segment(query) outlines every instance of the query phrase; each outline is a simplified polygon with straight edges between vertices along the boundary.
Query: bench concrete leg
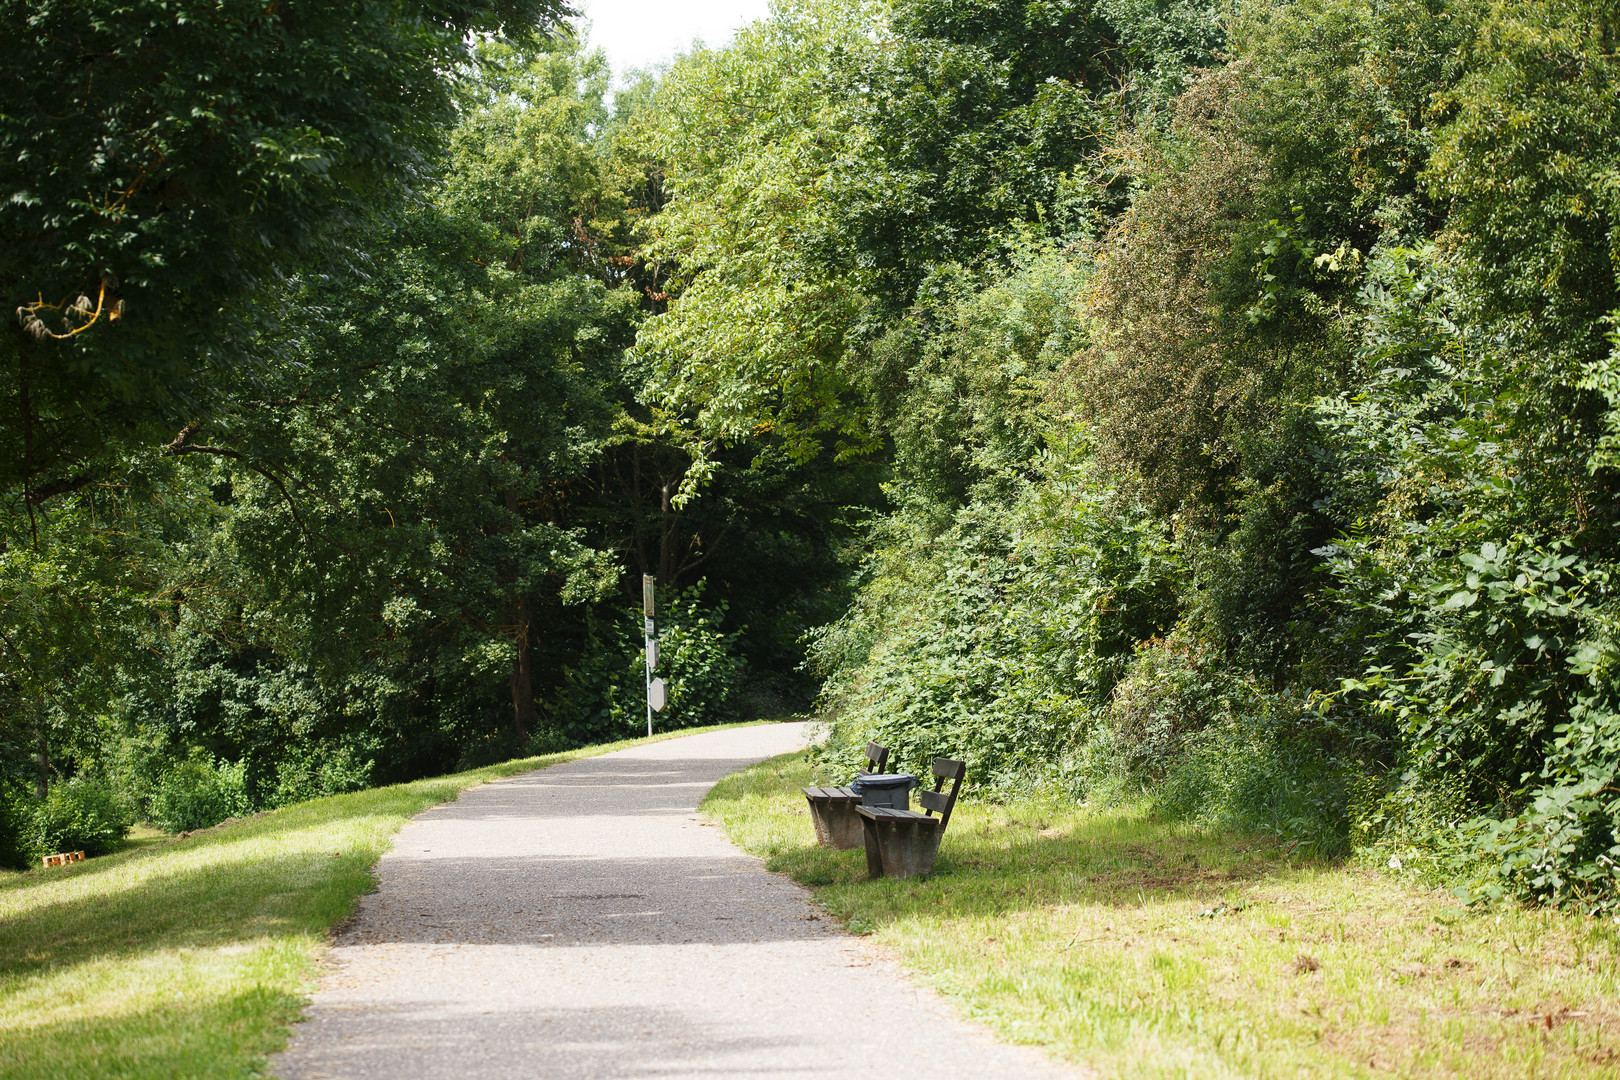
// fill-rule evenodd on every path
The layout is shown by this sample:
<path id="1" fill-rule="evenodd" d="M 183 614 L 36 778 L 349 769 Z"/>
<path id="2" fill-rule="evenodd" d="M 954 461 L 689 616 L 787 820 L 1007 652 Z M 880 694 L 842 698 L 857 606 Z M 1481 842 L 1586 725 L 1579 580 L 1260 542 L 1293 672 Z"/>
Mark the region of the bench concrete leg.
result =
<path id="1" fill-rule="evenodd" d="M 863 827 L 863 836 L 868 874 L 870 878 L 878 878 L 884 876 L 884 872 L 880 854 L 881 841 L 877 824 L 871 819 L 860 817 Z"/>
<path id="2" fill-rule="evenodd" d="M 885 876 L 901 879 L 931 873 L 941 838 L 941 831 L 936 824 L 917 821 L 879 821 L 863 818 L 866 855 L 869 876 L 875 878 Z"/>
<path id="3" fill-rule="evenodd" d="M 837 850 L 846 850 L 861 846 L 863 842 L 862 820 L 856 811 L 857 803 L 842 801 L 823 801 L 809 800 L 809 806 L 818 842 L 821 846 Z"/>

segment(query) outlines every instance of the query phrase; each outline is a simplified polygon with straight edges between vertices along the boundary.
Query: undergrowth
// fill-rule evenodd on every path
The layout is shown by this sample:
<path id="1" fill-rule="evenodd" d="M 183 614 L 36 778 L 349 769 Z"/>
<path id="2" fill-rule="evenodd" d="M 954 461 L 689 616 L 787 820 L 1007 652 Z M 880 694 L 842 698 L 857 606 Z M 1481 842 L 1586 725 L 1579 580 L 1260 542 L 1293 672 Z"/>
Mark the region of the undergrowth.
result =
<path id="1" fill-rule="evenodd" d="M 895 951 L 908 969 L 1004 1036 L 1119 1078 L 1296 1077 L 1612 1078 L 1620 1062 L 1620 922 L 1504 903 L 1471 909 L 1411 873 L 1315 856 L 1272 835 L 1235 832 L 1163 818 L 1138 804 L 1093 811 L 1056 797 L 959 803 L 930 877 L 905 881 L 867 880 L 863 852 L 817 848 L 800 788 L 812 782 L 813 767 L 804 755 L 786 755 L 722 780 L 703 805 L 738 844 L 814 890 L 814 900 L 851 930 Z"/>

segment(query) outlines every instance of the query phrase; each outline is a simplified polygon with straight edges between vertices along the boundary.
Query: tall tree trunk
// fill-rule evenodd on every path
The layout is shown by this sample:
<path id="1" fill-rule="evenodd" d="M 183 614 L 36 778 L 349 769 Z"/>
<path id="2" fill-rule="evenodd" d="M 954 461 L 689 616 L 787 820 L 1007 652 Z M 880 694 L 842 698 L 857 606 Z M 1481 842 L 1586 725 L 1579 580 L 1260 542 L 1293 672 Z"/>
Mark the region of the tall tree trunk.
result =
<path id="1" fill-rule="evenodd" d="M 677 584 L 675 578 L 677 561 L 680 555 L 675 546 L 679 538 L 680 514 L 672 506 L 672 490 L 674 483 L 666 481 L 661 487 L 659 546 L 658 566 L 656 572 L 657 581 L 660 588 L 674 588 Z"/>
<path id="2" fill-rule="evenodd" d="M 514 731 L 517 751 L 521 753 L 526 747 L 535 716 L 532 676 L 531 643 L 532 622 L 531 615 L 531 603 L 527 597 L 519 601 L 517 613 L 517 631 L 516 648 L 511 671 L 510 685 L 514 711 Z M 521 514 L 515 490 L 506 487 L 503 491 L 503 501 L 514 518 L 514 524 L 521 522 Z"/>
<path id="3" fill-rule="evenodd" d="M 519 628 L 510 681 L 514 712 L 514 726 L 518 752 L 522 752 L 528 741 L 529 733 L 533 727 L 535 716 L 532 673 L 530 634 L 531 630 L 530 609 L 528 602 L 524 600 L 519 609 Z"/>
<path id="4" fill-rule="evenodd" d="M 23 464 L 22 487 L 23 501 L 28 517 L 32 550 L 38 552 L 39 544 L 32 486 L 34 469 L 33 456 L 33 421 L 28 382 L 28 360 L 31 347 L 26 340 L 18 345 L 18 384 L 21 428 L 23 443 Z"/>
<path id="5" fill-rule="evenodd" d="M 49 767 L 48 740 L 43 708 L 36 704 L 35 719 L 36 750 L 35 754 L 36 772 L 36 796 L 43 801 L 48 793 Z"/>

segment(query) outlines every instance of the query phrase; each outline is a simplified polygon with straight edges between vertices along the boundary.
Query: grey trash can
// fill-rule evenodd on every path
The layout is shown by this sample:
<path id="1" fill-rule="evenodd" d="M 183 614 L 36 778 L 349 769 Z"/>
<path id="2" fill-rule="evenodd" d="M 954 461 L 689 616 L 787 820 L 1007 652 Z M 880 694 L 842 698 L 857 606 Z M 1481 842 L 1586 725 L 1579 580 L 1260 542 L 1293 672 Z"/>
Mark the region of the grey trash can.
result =
<path id="1" fill-rule="evenodd" d="M 852 790 L 862 796 L 862 805 L 887 807 L 909 810 L 909 792 L 916 782 L 916 777 L 911 774 L 868 774 L 856 777 L 849 785 Z"/>

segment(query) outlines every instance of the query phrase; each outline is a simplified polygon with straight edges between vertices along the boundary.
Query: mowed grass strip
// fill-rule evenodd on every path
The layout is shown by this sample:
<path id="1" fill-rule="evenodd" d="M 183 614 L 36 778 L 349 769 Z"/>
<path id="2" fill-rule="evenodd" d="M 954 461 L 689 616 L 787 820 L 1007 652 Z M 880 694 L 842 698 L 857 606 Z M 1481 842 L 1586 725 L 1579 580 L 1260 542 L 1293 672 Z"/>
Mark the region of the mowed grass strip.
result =
<path id="1" fill-rule="evenodd" d="M 1445 893 L 1364 868 L 1285 858 L 1264 841 L 1181 828 L 1136 811 L 1089 812 L 1071 805 L 958 803 L 931 878 L 868 881 L 862 852 L 818 849 L 800 788 L 819 782 L 802 754 L 780 757 L 722 780 L 703 806 L 737 843 L 813 889 L 817 903 L 852 929 L 893 948 L 910 970 L 1012 1041 L 1034 1044 L 1110 1078 L 1345 1077 L 1587 1078 L 1620 1076 L 1620 929 L 1613 922 L 1509 906 L 1471 912 Z"/>
<path id="2" fill-rule="evenodd" d="M 0 1076 L 7 1080 L 89 1078 L 227 1078 L 262 1074 L 265 1055 L 279 1050 L 315 982 L 329 931 L 375 883 L 371 870 L 407 818 L 481 783 L 624 747 L 741 725 L 672 731 L 658 736 L 510 762 L 439 778 L 315 800 L 178 839 L 147 832 L 113 855 L 64 868 L 0 874 Z"/>

